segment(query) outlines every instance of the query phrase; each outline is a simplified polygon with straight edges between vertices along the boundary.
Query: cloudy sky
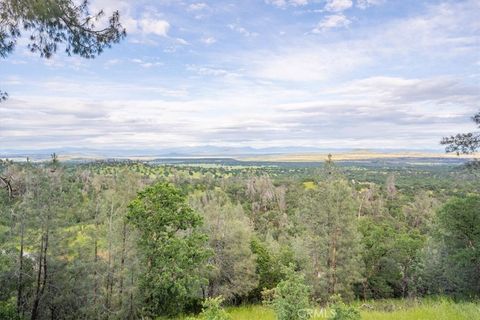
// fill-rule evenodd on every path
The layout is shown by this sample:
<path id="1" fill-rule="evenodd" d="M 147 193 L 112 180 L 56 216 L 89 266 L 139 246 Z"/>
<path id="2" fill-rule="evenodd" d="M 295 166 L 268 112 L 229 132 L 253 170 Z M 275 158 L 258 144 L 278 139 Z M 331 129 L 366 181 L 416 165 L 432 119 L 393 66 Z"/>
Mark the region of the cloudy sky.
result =
<path id="1" fill-rule="evenodd" d="M 480 1 L 376 0 L 328 0 L 148 1 L 95 0 L 92 8 L 103 8 L 108 12 L 119 9 L 128 37 L 94 60 L 69 57 L 61 52 L 48 61 L 29 53 L 23 40 L 7 59 L 0 61 L 0 88 L 9 92 L 11 98 L 0 105 L 0 151 L 73 147 L 107 149 L 158 149 L 176 147 L 220 146 L 231 147 L 284 147 L 441 149 L 438 143 L 442 136 L 475 129 L 469 118 L 480 108 Z"/>

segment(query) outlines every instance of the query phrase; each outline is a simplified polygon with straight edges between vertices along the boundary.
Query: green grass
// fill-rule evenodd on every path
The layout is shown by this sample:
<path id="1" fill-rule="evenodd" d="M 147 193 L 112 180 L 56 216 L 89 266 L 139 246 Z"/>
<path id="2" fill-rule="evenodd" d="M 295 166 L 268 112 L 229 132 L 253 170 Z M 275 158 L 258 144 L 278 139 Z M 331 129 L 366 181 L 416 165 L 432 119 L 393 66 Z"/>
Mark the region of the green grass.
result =
<path id="1" fill-rule="evenodd" d="M 447 299 L 441 299 L 437 300 L 389 300 L 374 302 L 370 305 L 373 309 L 363 307 L 361 313 L 362 319 L 369 320 L 454 320 L 480 320 L 480 303 L 467 302 L 457 303 Z"/>
<path id="2" fill-rule="evenodd" d="M 424 299 L 422 300 L 389 300 L 369 301 L 365 303 L 361 302 L 354 303 L 361 311 L 362 320 L 480 320 L 480 302 L 454 302 L 448 299 Z M 232 316 L 232 320 L 275 320 L 276 318 L 273 311 L 267 307 L 259 305 L 251 305 L 249 306 L 233 307 L 227 309 L 228 313 Z M 327 319 L 325 315 L 331 313 L 325 312 L 317 314 L 324 316 L 315 317 L 315 320 Z"/>
<path id="3" fill-rule="evenodd" d="M 274 312 L 269 308 L 259 305 L 253 305 L 249 306 L 245 306 L 230 308 L 226 311 L 232 316 L 232 320 L 251 320 L 255 319 L 262 320 L 275 320 L 276 318 Z"/>

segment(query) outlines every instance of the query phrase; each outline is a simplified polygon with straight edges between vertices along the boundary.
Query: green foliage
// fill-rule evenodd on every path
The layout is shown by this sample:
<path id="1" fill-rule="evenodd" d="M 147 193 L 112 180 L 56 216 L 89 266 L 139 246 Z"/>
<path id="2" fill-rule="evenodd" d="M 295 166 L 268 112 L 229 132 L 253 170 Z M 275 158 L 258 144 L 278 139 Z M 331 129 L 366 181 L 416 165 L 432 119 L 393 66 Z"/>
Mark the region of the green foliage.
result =
<path id="1" fill-rule="evenodd" d="M 462 153 L 463 154 L 475 153 L 474 152 L 480 149 L 480 132 L 469 132 L 471 133 L 459 134 L 454 135 L 456 136 L 445 137 L 442 139 L 441 144 L 446 145 L 446 152 L 454 152 L 458 154 Z M 480 112 L 478 112 L 471 118 L 480 129 Z"/>
<path id="2" fill-rule="evenodd" d="M 426 192 L 421 192 L 413 197 L 412 201 L 405 204 L 405 198 L 397 192 L 386 201 L 384 209 L 370 210 L 382 203 L 369 189 L 370 194 L 366 193 L 363 203 L 363 214 L 358 221 L 359 229 L 362 234 L 363 251 L 362 256 L 365 265 L 364 280 L 356 286 L 357 294 L 363 298 L 384 298 L 414 296 L 423 289 L 420 284 L 419 268 L 421 264 L 421 255 L 427 239 L 426 233 L 432 228 L 432 222 L 438 201 Z M 395 190 L 391 185 L 390 189 Z"/>
<path id="3" fill-rule="evenodd" d="M 283 276 L 281 268 L 282 264 L 278 260 L 278 259 L 267 247 L 267 246 L 258 239 L 252 239 L 251 244 L 251 251 L 255 254 L 256 258 L 256 273 L 259 278 L 259 282 L 257 287 L 250 293 L 251 297 L 254 301 L 258 301 L 261 297 L 261 292 L 265 289 L 271 289 L 275 287 L 281 280 Z"/>
<path id="4" fill-rule="evenodd" d="M 357 222 L 357 212 L 358 204 L 354 196 L 354 191 L 345 180 L 333 176 L 327 180 L 319 183 L 317 190 L 307 190 L 301 201 L 302 205 L 298 211 L 299 224 L 305 231 L 297 237 L 297 253 L 304 262 L 303 266 L 306 272 L 308 281 L 312 284 L 314 298 L 325 301 L 331 295 L 339 293 L 348 298 L 353 299 L 353 285 L 360 280 L 363 267 L 361 256 L 361 240 Z"/>
<path id="5" fill-rule="evenodd" d="M 377 298 L 404 297 L 408 295 L 412 295 L 416 293 L 416 266 L 420 258 L 420 253 L 425 243 L 425 236 L 421 235 L 417 230 L 407 230 L 405 226 L 397 225 L 394 220 L 387 218 L 380 218 L 363 217 L 360 223 L 360 229 L 363 235 L 362 241 L 364 246 L 363 258 L 365 265 L 365 279 L 359 290 L 362 297 L 367 298 Z"/>
<path id="6" fill-rule="evenodd" d="M 175 315 L 184 311 L 188 303 L 195 299 L 200 286 L 206 283 L 206 279 L 202 275 L 202 268 L 211 252 L 206 248 L 207 236 L 199 231 L 203 221 L 200 215 L 194 212 L 188 205 L 184 196 L 174 187 L 165 183 L 158 183 L 140 192 L 135 200 L 130 203 L 127 219 L 139 232 L 139 248 L 142 254 L 145 267 L 140 281 L 140 291 L 144 300 L 144 313 L 149 316 L 168 315 Z"/>
<path id="7" fill-rule="evenodd" d="M 271 299 L 266 299 L 264 303 L 271 305 L 277 316 L 277 320 L 299 320 L 308 319 L 309 315 L 308 311 L 311 305 L 309 299 L 311 288 L 305 284 L 305 280 L 303 275 L 295 271 L 292 266 L 284 270 L 285 274 L 285 279 L 279 282 L 277 286 L 273 290 Z M 268 296 L 268 290 L 264 295 Z"/>
<path id="8" fill-rule="evenodd" d="M 341 166 L 350 179 L 344 179 L 336 173 L 324 174 L 324 180 L 316 179 L 315 169 L 292 167 L 191 165 L 185 166 L 157 165 L 134 162 L 106 162 L 78 164 L 0 161 L 0 176 L 11 182 L 12 190 L 0 180 L 0 296 L 5 312 L 16 312 L 17 300 L 20 313 L 29 320 L 38 295 L 36 319 L 128 319 L 151 318 L 159 314 L 200 311 L 202 299 L 209 296 L 224 295 L 226 306 L 258 301 L 264 288 L 273 289 L 288 279 L 281 269 L 292 263 L 299 274 L 305 274 L 306 282 L 313 287 L 311 298 L 327 298 L 333 290 L 341 293 L 352 299 L 352 286 L 358 298 L 417 297 L 417 299 L 367 301 L 360 309 L 364 319 L 475 319 L 479 309 L 476 303 L 426 302 L 419 297 L 437 293 L 473 298 L 478 291 L 478 218 L 478 195 L 480 183 L 459 167 L 433 166 L 411 167 Z M 233 319 L 275 319 L 274 309 L 249 305 L 238 308 L 226 307 Z M 391 183 L 389 196 L 383 187 L 385 180 L 391 173 L 397 178 Z M 437 214 L 436 207 L 452 196 L 456 196 Z M 306 190 L 304 181 L 315 181 L 315 188 Z M 172 185 L 151 185 L 156 181 L 170 181 Z M 150 185 L 141 196 L 136 193 L 146 185 Z M 195 213 L 185 201 L 186 196 L 199 215 Z M 338 280 L 335 289 L 331 285 L 335 274 Z M 134 199 L 130 210 L 126 207 Z"/>
<path id="9" fill-rule="evenodd" d="M 364 249 L 363 258 L 365 265 L 365 279 L 362 285 L 360 294 L 365 298 L 373 297 L 374 298 L 385 298 L 392 297 L 394 293 L 394 284 L 401 280 L 401 274 L 398 265 L 391 255 L 394 251 L 396 230 L 387 221 L 383 221 L 369 217 L 363 217 L 359 222 L 360 230 L 363 236 L 362 241 Z"/>
<path id="10" fill-rule="evenodd" d="M 431 230 L 433 221 L 439 206 L 438 200 L 434 198 L 431 192 L 422 191 L 415 195 L 413 201 L 404 206 L 403 209 L 404 214 L 406 223 L 409 228 L 418 230 L 423 234 L 427 234 Z"/>
<path id="11" fill-rule="evenodd" d="M 480 196 L 476 195 L 471 195 L 465 197 L 452 199 L 439 211 L 437 221 L 438 229 L 436 233 L 436 238 L 441 244 L 445 257 L 444 261 L 447 265 L 445 276 L 453 286 L 454 293 L 470 296 L 478 296 L 480 292 Z"/>
<path id="12" fill-rule="evenodd" d="M 209 283 L 206 291 L 208 296 L 212 297 L 221 295 L 228 301 L 235 299 L 239 300 L 257 286 L 258 282 L 258 277 L 255 272 L 255 257 L 249 245 L 254 232 L 249 220 L 240 205 L 233 205 L 230 201 L 225 193 L 218 190 L 199 193 L 192 200 L 192 205 L 203 215 L 205 223 L 203 229 L 209 236 L 209 245 L 214 254 L 210 260 L 212 268 L 208 273 Z"/>
<path id="13" fill-rule="evenodd" d="M 353 306 L 346 305 L 341 299 L 339 295 L 337 295 L 333 297 L 334 302 L 331 306 L 331 311 L 332 315 L 327 319 L 331 320 L 360 320 L 361 316 L 359 310 Z"/>
<path id="14" fill-rule="evenodd" d="M 14 301 L 0 301 L 0 319 L 9 320 L 21 320 L 21 318 L 17 311 Z"/>
<path id="15" fill-rule="evenodd" d="M 200 319 L 205 320 L 230 320 L 231 318 L 225 310 L 221 306 L 224 300 L 221 296 L 213 298 L 207 298 L 202 304 L 202 311 L 199 316 Z"/>
<path id="16" fill-rule="evenodd" d="M 7 27 L 2 29 L 0 36 L 0 57 L 6 57 L 14 48 L 22 30 L 31 32 L 29 48 L 33 52 L 40 52 L 41 56 L 49 57 L 55 53 L 59 44 L 65 42 L 67 54 L 76 54 L 88 58 L 92 58 L 101 53 L 104 48 L 109 46 L 113 43 L 119 42 L 127 34 L 119 22 L 119 15 L 117 11 L 105 22 L 109 23 L 106 28 L 96 29 L 95 24 L 104 16 L 102 11 L 94 15 L 89 14 L 88 2 L 83 2 L 78 5 L 72 1 L 66 0 L 36 1 L 21 1 L 7 0 L 0 3 L 0 16 Z"/>
<path id="17" fill-rule="evenodd" d="M 87 1 L 76 2 L 68 0 L 30 1 L 2 0 L 0 4 L 0 18 L 1 22 L 0 35 L 0 58 L 5 58 L 14 50 L 23 31 L 31 33 L 23 39 L 29 39 L 28 49 L 32 52 L 39 52 L 41 57 L 50 58 L 58 49 L 59 45 L 64 44 L 66 53 L 70 55 L 74 54 L 87 58 L 93 58 L 101 53 L 105 48 L 109 48 L 113 43 L 117 43 L 126 36 L 126 30 L 121 26 L 119 12 L 115 11 L 107 20 L 103 19 L 104 11 L 94 14 L 89 10 Z M 8 94 L 0 90 L 0 103 L 8 98 Z M 105 24 L 104 28 L 97 28 L 96 24 Z"/>
<path id="18" fill-rule="evenodd" d="M 7 100 L 8 96 L 8 93 L 0 90 L 0 102 Z"/>

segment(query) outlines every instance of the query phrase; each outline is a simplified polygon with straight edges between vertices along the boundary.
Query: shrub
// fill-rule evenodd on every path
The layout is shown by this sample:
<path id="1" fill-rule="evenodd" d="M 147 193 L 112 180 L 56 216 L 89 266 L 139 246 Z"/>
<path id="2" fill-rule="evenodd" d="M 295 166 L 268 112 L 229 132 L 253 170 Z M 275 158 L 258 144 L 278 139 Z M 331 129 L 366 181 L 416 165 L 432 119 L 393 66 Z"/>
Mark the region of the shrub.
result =
<path id="1" fill-rule="evenodd" d="M 331 320 L 360 320 L 361 318 L 360 313 L 356 308 L 349 306 L 348 306 L 343 303 L 337 303 L 332 306 L 332 316 L 328 319 Z"/>
<path id="2" fill-rule="evenodd" d="M 205 320 L 230 320 L 231 318 L 227 313 L 222 307 L 221 305 L 224 300 L 221 296 L 217 296 L 219 297 L 212 298 L 208 298 L 202 303 L 203 307 L 202 311 L 200 315 L 200 319 Z"/>
<path id="3" fill-rule="evenodd" d="M 279 282 L 275 289 L 273 289 L 273 293 L 270 300 L 264 300 L 264 302 L 272 307 L 276 314 L 278 320 L 303 320 L 309 318 L 309 313 L 307 312 L 310 308 L 310 302 L 309 297 L 311 288 L 305 284 L 303 275 L 294 271 L 293 266 L 291 266 L 285 270 L 286 275 L 285 279 Z M 267 292 L 264 297 L 271 295 Z"/>
<path id="4" fill-rule="evenodd" d="M 21 319 L 19 315 L 17 314 L 15 305 L 14 305 L 12 301 L 0 301 L 0 319 L 11 320 L 19 320 Z"/>

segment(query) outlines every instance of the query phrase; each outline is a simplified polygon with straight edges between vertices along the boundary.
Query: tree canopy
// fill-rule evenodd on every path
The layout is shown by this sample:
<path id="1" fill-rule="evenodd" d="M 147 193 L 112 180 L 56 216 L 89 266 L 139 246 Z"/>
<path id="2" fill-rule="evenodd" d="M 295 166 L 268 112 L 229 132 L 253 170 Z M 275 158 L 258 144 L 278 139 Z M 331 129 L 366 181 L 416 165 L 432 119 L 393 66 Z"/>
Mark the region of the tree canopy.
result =
<path id="1" fill-rule="evenodd" d="M 78 55 L 85 58 L 93 58 L 101 53 L 105 48 L 109 48 L 113 43 L 117 43 L 126 36 L 126 31 L 120 23 L 120 15 L 117 10 L 107 18 L 102 10 L 92 14 L 89 10 L 89 2 L 85 0 L 78 4 L 71 0 L 1 0 L 0 5 L 0 57 L 5 58 L 14 51 L 19 39 L 25 36 L 24 32 L 28 34 L 29 41 L 28 46 L 29 50 L 34 53 L 39 53 L 41 57 L 49 58 L 56 53 L 62 43 L 68 55 Z M 5 100 L 8 96 L 6 92 L 0 90 L 0 101 Z"/>
<path id="2" fill-rule="evenodd" d="M 460 133 L 454 136 L 444 137 L 441 142 L 442 145 L 446 145 L 446 152 L 453 152 L 465 154 L 474 153 L 480 149 L 480 132 L 471 132 L 469 133 Z M 472 119 L 480 129 L 480 112 L 479 112 L 473 116 Z"/>
<path id="3" fill-rule="evenodd" d="M 185 305 L 195 298 L 195 294 L 206 281 L 202 276 L 202 269 L 211 253 L 206 246 L 208 237 L 198 229 L 203 225 L 203 218 L 189 207 L 184 196 L 173 186 L 163 183 L 158 183 L 142 191 L 130 204 L 127 219 L 139 232 L 139 248 L 142 253 L 145 269 L 142 274 L 140 287 L 147 306 L 144 312 L 147 316 L 174 315 L 182 312 Z"/>
<path id="4" fill-rule="evenodd" d="M 354 313 L 334 298 L 340 295 L 344 302 L 353 299 L 411 298 L 433 295 L 478 299 L 480 292 L 480 261 L 479 242 L 480 180 L 470 171 L 458 166 L 384 167 L 340 166 L 320 176 L 318 168 L 278 167 L 216 167 L 155 165 L 130 161 L 63 163 L 54 154 L 49 162 L 0 162 L 0 203 L 0 319 L 154 319 L 158 316 L 190 315 L 204 310 L 199 319 L 208 319 L 223 315 L 220 304 L 231 305 L 259 303 L 261 299 L 274 298 L 273 310 L 286 319 L 293 315 L 308 315 L 312 308 L 335 302 L 329 309 L 342 315 Z"/>
<path id="5" fill-rule="evenodd" d="M 470 195 L 465 197 L 457 197 L 452 199 L 439 211 L 437 219 L 438 227 L 436 236 L 443 245 L 443 249 L 445 254 L 445 260 L 443 263 L 446 267 L 446 277 L 457 293 L 467 296 L 473 296 L 480 291 L 480 214 L 480 196 L 476 195 Z"/>

